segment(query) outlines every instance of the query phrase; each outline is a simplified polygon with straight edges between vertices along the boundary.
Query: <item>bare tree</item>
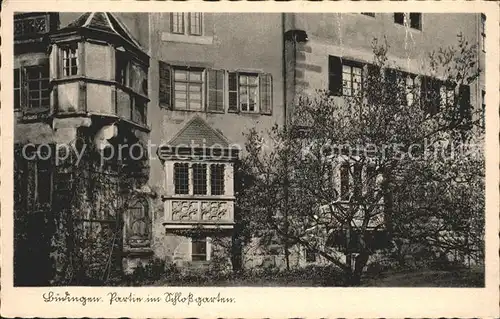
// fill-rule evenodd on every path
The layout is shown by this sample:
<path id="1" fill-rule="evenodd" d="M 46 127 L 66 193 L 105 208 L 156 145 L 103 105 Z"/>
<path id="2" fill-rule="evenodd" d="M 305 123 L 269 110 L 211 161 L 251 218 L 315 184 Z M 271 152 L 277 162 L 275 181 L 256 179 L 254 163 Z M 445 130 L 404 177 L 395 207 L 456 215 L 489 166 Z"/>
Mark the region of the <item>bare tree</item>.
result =
<path id="1" fill-rule="evenodd" d="M 316 253 L 345 272 L 347 284 L 358 285 L 371 254 L 394 245 L 394 238 L 405 238 L 411 241 L 419 240 L 427 245 L 442 245 L 445 237 L 454 237 L 464 243 L 464 236 L 412 237 L 411 216 L 417 213 L 426 215 L 425 224 L 428 232 L 440 225 L 466 220 L 473 220 L 480 239 L 481 220 L 484 216 L 481 204 L 475 205 L 473 209 L 460 209 L 460 216 L 456 215 L 460 200 L 467 195 L 477 199 L 484 195 L 479 183 L 465 188 L 466 173 L 472 174 L 476 180 L 481 180 L 482 174 L 467 168 L 482 164 L 480 156 L 464 164 L 464 156 L 450 156 L 445 160 L 438 156 L 427 156 L 427 151 L 446 149 L 443 145 L 453 144 L 456 149 L 469 141 L 477 141 L 482 129 L 476 127 L 478 117 L 471 108 L 469 87 L 479 75 L 475 45 L 470 44 L 459 34 L 457 46 L 439 50 L 429 55 L 428 63 L 419 76 L 405 72 L 391 65 L 387 57 L 389 46 L 373 41 L 374 62 L 364 66 L 363 81 L 350 88 L 341 99 L 332 96 L 332 92 L 319 91 L 311 96 L 300 96 L 294 107 L 294 116 L 289 127 L 274 127 L 269 133 L 270 139 L 266 140 L 255 129 L 248 134 L 247 153 L 243 166 L 252 178 L 252 183 L 244 191 L 240 203 L 246 223 L 256 237 L 271 233 L 281 238 L 285 246 L 298 245 Z M 429 197 L 427 193 L 432 180 L 425 172 L 432 172 L 440 187 L 449 186 L 447 196 Z M 417 184 L 414 188 L 428 190 L 408 195 L 407 180 Z M 460 195 L 453 193 L 450 188 L 460 189 Z M 461 182 L 452 181 L 455 176 Z M 463 225 L 452 230 L 463 229 Z"/>

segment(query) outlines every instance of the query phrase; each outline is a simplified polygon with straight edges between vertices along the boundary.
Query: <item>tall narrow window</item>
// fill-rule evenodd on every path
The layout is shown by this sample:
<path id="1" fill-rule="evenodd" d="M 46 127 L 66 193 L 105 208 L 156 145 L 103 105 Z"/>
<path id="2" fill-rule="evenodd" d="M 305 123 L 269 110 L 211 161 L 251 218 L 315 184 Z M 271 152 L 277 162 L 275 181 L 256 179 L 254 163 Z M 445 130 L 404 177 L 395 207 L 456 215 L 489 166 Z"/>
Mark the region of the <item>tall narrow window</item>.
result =
<path id="1" fill-rule="evenodd" d="M 171 13 L 171 21 L 172 33 L 180 34 L 184 34 L 184 13 L 180 12 L 175 12 Z"/>
<path id="2" fill-rule="evenodd" d="M 211 178 L 210 182 L 211 190 L 211 195 L 223 195 L 224 193 L 224 165 L 222 164 L 212 164 L 210 167 L 210 174 Z"/>
<path id="3" fill-rule="evenodd" d="M 192 35 L 202 35 L 202 14 L 197 12 L 192 12 L 190 13 L 189 14 L 189 34 Z"/>
<path id="4" fill-rule="evenodd" d="M 77 44 L 73 44 L 62 48 L 63 60 L 63 74 L 64 76 L 68 76 L 77 75 L 78 71 L 78 69 Z"/>
<path id="5" fill-rule="evenodd" d="M 49 107 L 50 100 L 49 79 L 49 68 L 47 64 L 42 66 L 38 66 L 30 67 L 26 68 L 26 72 L 28 92 L 28 108 L 45 108 Z"/>
<path id="6" fill-rule="evenodd" d="M 221 112 L 224 111 L 224 71 L 220 70 L 208 70 L 208 96 L 207 109 L 210 111 L 217 111 Z"/>
<path id="7" fill-rule="evenodd" d="M 237 112 L 238 110 L 238 74 L 234 72 L 230 72 L 228 76 L 228 84 L 229 98 L 229 102 L 228 111 L 231 112 Z"/>
<path id="8" fill-rule="evenodd" d="M 341 200 L 348 200 L 349 198 L 349 170 L 349 164 L 347 163 L 343 163 L 340 168 L 340 194 Z"/>
<path id="9" fill-rule="evenodd" d="M 481 14 L 481 47 L 483 52 L 487 51 L 486 50 L 486 35 L 485 31 L 486 21 L 486 16 L 483 14 Z"/>
<path id="10" fill-rule="evenodd" d="M 116 57 L 116 74 L 115 78 L 117 82 L 124 86 L 128 84 L 127 81 L 128 73 L 128 60 L 125 55 L 119 52 L 117 52 Z"/>
<path id="11" fill-rule="evenodd" d="M 203 70 L 174 69 L 174 105 L 175 109 L 194 110 L 202 110 L 202 104 Z"/>
<path id="12" fill-rule="evenodd" d="M 193 177 L 193 194 L 196 195 L 206 195 L 207 193 L 207 165 L 205 164 L 194 164 L 192 165 Z"/>
<path id="13" fill-rule="evenodd" d="M 14 71 L 14 110 L 16 110 L 20 109 L 21 105 L 21 69 L 17 68 Z"/>
<path id="14" fill-rule="evenodd" d="M 239 77 L 239 100 L 240 110 L 243 112 L 259 112 L 258 105 L 258 88 L 259 90 L 258 81 L 258 76 L 249 74 L 241 74 Z"/>
<path id="15" fill-rule="evenodd" d="M 191 241 L 191 255 L 192 261 L 206 261 L 207 259 L 207 242 L 206 237 L 193 237 Z"/>
<path id="16" fill-rule="evenodd" d="M 172 98 L 171 100 L 172 94 L 172 69 L 170 65 L 162 61 L 159 61 L 159 98 L 160 106 L 165 107 L 168 109 L 172 109 Z"/>
<path id="17" fill-rule="evenodd" d="M 271 115 L 272 113 L 272 79 L 270 74 L 262 74 L 259 76 L 260 90 L 260 108 L 261 114 L 266 114 Z"/>
<path id="18" fill-rule="evenodd" d="M 174 180 L 175 194 L 189 194 L 189 165 L 186 163 L 175 163 L 174 166 Z"/>

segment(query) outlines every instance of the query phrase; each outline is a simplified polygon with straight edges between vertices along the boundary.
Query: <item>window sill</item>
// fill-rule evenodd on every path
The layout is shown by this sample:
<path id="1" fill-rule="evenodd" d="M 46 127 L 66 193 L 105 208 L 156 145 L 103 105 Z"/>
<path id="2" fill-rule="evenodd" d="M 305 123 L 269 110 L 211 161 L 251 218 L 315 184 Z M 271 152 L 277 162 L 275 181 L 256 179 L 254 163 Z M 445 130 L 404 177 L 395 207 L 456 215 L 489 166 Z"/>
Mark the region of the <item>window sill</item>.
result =
<path id="1" fill-rule="evenodd" d="M 180 34 L 176 34 L 165 32 L 164 31 L 161 35 L 161 40 L 167 42 L 171 42 L 188 43 L 192 44 L 209 45 L 213 44 L 213 36 L 200 36 L 190 35 Z"/>
<path id="2" fill-rule="evenodd" d="M 170 200 L 181 200 L 186 199 L 195 200 L 199 200 L 228 201 L 234 201 L 236 197 L 229 195 L 188 195 L 175 194 L 171 195 L 162 195 L 161 197 L 163 201 Z"/>

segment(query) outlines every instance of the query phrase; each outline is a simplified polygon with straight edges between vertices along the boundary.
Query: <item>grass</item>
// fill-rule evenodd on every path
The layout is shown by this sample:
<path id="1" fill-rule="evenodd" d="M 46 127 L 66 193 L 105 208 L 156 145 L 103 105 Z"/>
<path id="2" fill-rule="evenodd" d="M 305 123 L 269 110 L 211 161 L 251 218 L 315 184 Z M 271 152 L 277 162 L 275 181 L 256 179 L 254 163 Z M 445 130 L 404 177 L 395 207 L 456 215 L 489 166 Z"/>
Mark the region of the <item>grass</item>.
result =
<path id="1" fill-rule="evenodd" d="M 249 272 L 238 274 L 215 274 L 211 272 L 199 273 L 188 273 L 182 274 L 178 273 L 164 274 L 154 280 L 148 279 L 134 280 L 119 285 L 136 286 L 180 286 L 203 287 L 308 287 L 343 286 L 343 276 L 338 270 L 331 268 L 314 267 L 287 271 L 280 271 L 273 269 L 257 272 Z M 371 276 L 365 276 L 361 286 L 368 287 L 484 287 L 484 271 L 480 269 L 436 270 L 429 269 L 424 270 L 388 271 Z"/>
<path id="2" fill-rule="evenodd" d="M 410 272 L 411 271 L 402 271 L 398 272 L 394 271 L 390 271 L 382 274 L 376 278 L 369 279 L 363 282 L 363 286 L 372 287 L 484 287 L 484 271 L 481 269 L 468 269 L 452 270 L 448 271 L 444 270 L 433 270 L 427 269 L 423 270 Z"/>

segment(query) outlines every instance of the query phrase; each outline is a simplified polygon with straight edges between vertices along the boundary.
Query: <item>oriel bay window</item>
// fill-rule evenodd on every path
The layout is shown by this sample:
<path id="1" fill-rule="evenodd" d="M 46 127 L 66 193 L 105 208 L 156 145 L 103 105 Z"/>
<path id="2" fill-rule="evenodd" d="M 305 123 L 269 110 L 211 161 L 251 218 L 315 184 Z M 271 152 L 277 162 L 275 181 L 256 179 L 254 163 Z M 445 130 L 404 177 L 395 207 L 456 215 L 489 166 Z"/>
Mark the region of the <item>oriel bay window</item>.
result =
<path id="1" fill-rule="evenodd" d="M 174 163 L 174 193 L 177 195 L 224 195 L 225 191 L 225 185 L 224 181 L 225 175 L 225 168 L 224 164 L 185 163 Z"/>
<path id="2" fill-rule="evenodd" d="M 159 65 L 160 73 L 159 94 L 160 106 L 173 110 L 218 112 L 222 113 L 226 111 L 236 113 L 256 113 L 272 115 L 272 78 L 270 74 L 260 73 L 234 72 L 218 69 L 213 69 L 197 67 L 177 66 L 172 66 L 160 60 Z"/>

